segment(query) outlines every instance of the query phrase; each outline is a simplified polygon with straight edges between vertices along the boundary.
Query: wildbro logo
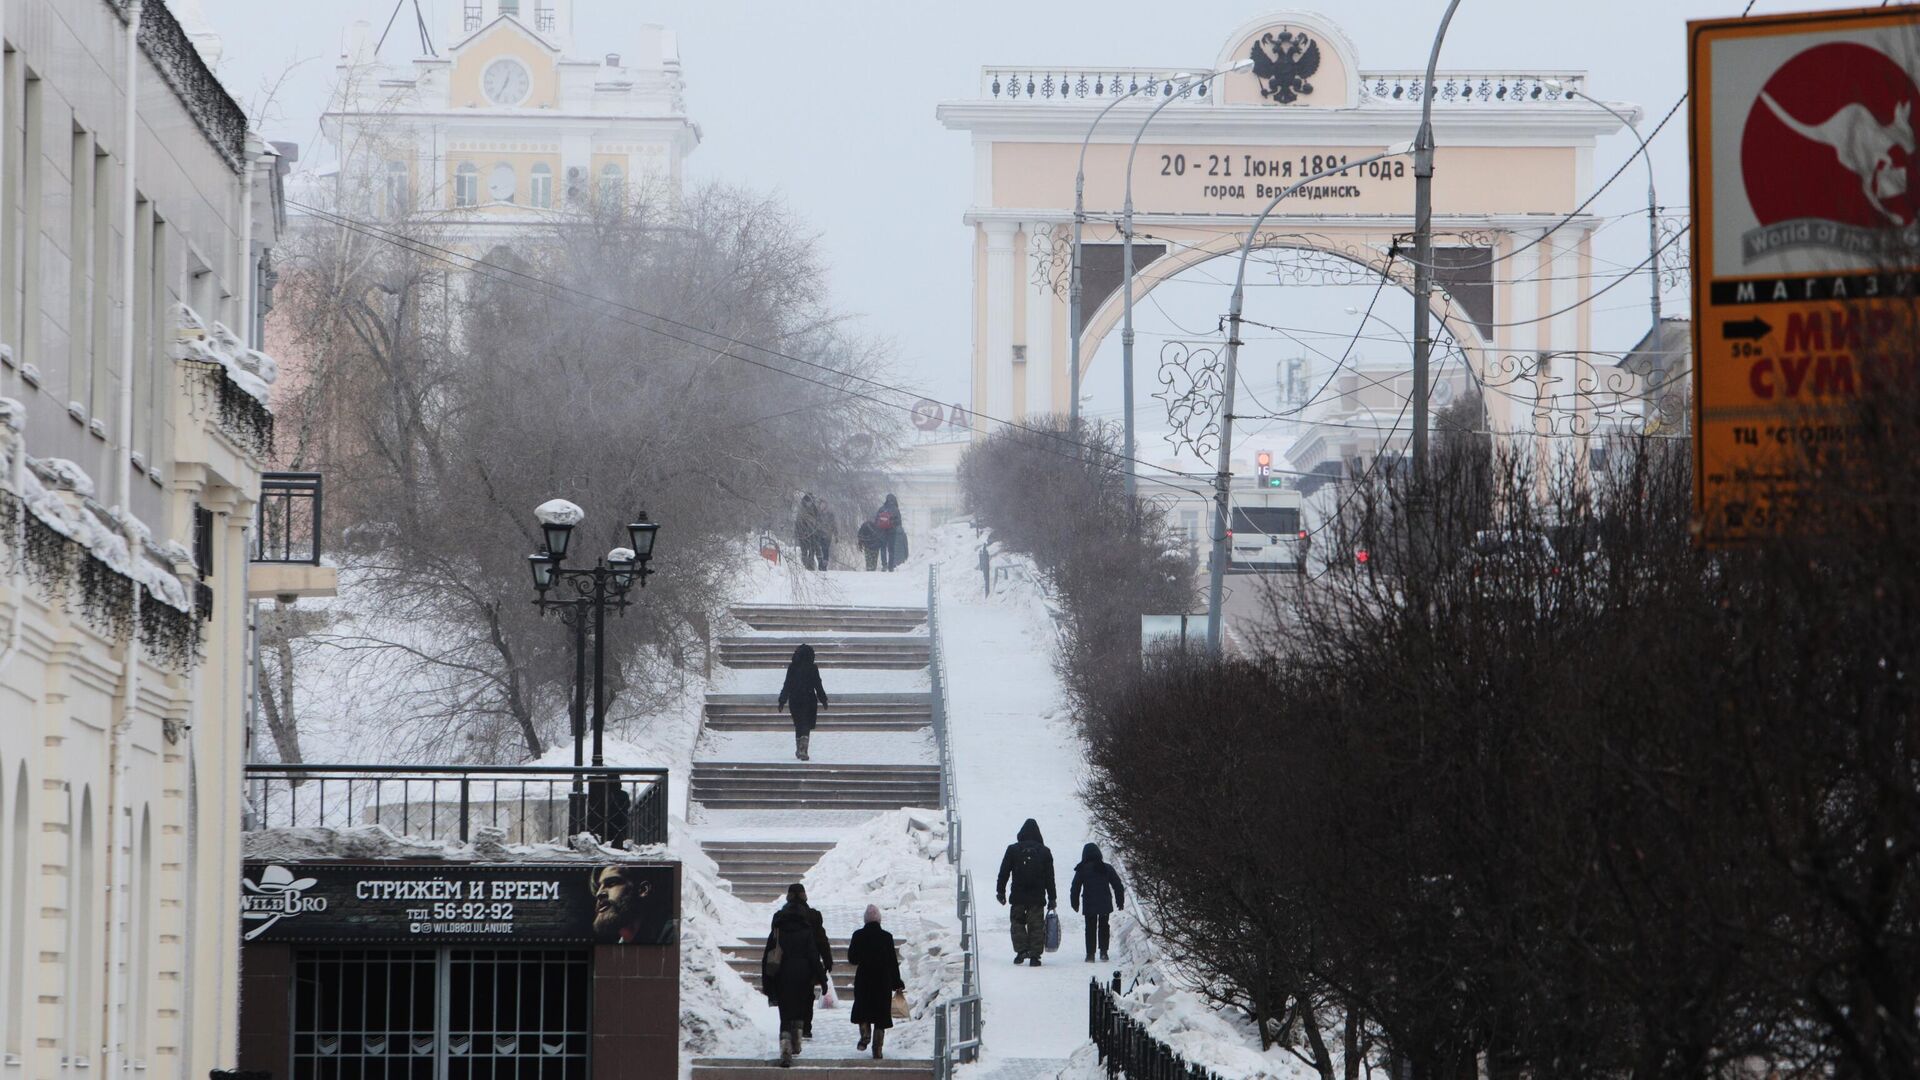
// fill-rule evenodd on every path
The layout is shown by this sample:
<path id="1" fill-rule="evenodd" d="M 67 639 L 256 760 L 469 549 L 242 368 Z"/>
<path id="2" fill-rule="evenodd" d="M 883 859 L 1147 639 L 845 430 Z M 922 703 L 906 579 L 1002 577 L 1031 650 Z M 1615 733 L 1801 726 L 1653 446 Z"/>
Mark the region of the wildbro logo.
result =
<path id="1" fill-rule="evenodd" d="M 318 880 L 310 877 L 296 879 L 287 868 L 277 865 L 263 867 L 258 882 L 243 876 L 242 922 L 251 926 L 243 936 L 243 940 L 254 940 L 283 919 L 296 917 L 304 913 L 325 911 L 328 904 L 327 898 L 304 896 L 305 891 L 314 887 Z"/>
<path id="2" fill-rule="evenodd" d="M 1864 44 L 1834 41 L 1795 54 L 1770 77 L 1749 112 L 1742 137 L 1741 166 L 1747 197 L 1760 226 L 1742 235 L 1743 262 L 1751 263 L 1768 255 L 1796 249 L 1818 249 L 1865 257 L 1912 249 L 1920 240 L 1915 224 L 1920 202 L 1916 200 L 1914 106 L 1920 95 L 1911 76 L 1887 54 Z"/>

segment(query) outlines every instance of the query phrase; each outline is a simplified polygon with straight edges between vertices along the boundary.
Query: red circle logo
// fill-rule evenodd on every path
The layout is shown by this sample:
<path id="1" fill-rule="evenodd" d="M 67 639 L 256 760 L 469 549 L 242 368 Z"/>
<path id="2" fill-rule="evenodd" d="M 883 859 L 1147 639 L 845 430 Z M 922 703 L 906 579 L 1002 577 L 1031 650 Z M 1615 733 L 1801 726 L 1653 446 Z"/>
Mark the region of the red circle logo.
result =
<path id="1" fill-rule="evenodd" d="M 1913 223 L 1920 212 L 1920 177 L 1911 176 L 1916 146 L 1911 113 L 1920 95 L 1911 76 L 1884 53 L 1862 44 L 1842 42 L 1819 45 L 1797 54 L 1772 75 L 1749 113 L 1743 134 L 1741 167 L 1749 200 L 1761 226 L 1802 219 L 1822 220 L 1871 229 L 1886 229 Z"/>

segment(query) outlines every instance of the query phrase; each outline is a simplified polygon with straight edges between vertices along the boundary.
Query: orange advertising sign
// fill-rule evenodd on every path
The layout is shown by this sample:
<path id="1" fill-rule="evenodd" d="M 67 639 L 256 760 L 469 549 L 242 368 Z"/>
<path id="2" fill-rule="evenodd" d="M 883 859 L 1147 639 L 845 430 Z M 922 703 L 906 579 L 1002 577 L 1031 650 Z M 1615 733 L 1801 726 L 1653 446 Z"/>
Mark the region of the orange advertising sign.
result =
<path id="1" fill-rule="evenodd" d="M 1785 469 L 1801 454 L 1846 442 L 1845 408 L 1859 393 L 1877 341 L 1904 324 L 1920 283 L 1920 177 L 1913 116 L 1920 94 L 1920 9 L 1906 7 L 1694 22 L 1689 25 L 1695 513 L 1706 543 L 1733 542 L 1784 524 L 1794 493 Z"/>

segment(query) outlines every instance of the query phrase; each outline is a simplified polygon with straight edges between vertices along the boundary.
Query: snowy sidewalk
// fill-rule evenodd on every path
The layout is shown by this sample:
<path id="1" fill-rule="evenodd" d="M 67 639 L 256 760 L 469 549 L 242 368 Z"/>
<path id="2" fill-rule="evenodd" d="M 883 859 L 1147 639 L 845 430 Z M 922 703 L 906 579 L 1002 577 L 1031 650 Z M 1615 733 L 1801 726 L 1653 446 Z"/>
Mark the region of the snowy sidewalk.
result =
<path id="1" fill-rule="evenodd" d="M 1056 633 L 1037 588 L 1029 582 L 1003 582 L 994 598 L 982 598 L 969 529 L 956 527 L 945 540 L 939 615 L 960 812 L 965 824 L 964 864 L 972 873 L 981 902 L 980 921 L 984 1049 L 980 1063 L 968 1069 L 969 1080 L 1030 1080 L 1057 1075 L 1074 1051 L 1086 1044 L 1087 981 L 1110 967 L 1083 962 L 1082 921 L 1068 906 L 1068 887 L 1082 844 L 1092 838 L 1078 794 L 1084 753 L 1060 700 L 1058 682 L 1052 667 Z M 1008 910 L 991 899 L 1000 860 L 1025 818 L 1035 818 L 1054 857 L 1063 945 L 1039 969 L 1013 965 Z"/>

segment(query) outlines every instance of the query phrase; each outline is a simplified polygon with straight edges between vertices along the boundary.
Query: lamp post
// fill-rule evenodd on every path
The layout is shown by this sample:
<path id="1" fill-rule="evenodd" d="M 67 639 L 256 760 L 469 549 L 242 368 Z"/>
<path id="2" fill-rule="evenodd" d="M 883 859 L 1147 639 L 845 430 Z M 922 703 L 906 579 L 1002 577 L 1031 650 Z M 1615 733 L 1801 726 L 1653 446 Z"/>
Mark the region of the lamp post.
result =
<path id="1" fill-rule="evenodd" d="M 1134 457 L 1135 428 L 1134 411 L 1134 345 L 1132 279 L 1134 275 L 1132 171 L 1139 144 L 1150 124 L 1165 108 L 1196 89 L 1201 90 L 1215 78 L 1252 67 L 1252 58 L 1245 58 L 1227 67 L 1195 77 L 1183 75 L 1174 77 L 1183 84 L 1166 94 L 1164 99 L 1143 120 L 1130 145 L 1127 163 L 1122 217 L 1123 267 L 1121 282 L 1123 301 L 1123 329 L 1122 333 L 1124 454 L 1126 462 L 1125 492 L 1130 508 L 1135 498 L 1137 485 L 1137 467 Z"/>
<path id="2" fill-rule="evenodd" d="M 1661 304 L 1658 257 L 1659 253 L 1658 215 L 1654 168 L 1649 144 L 1639 133 L 1635 124 L 1609 105 L 1578 90 L 1568 88 L 1563 91 L 1566 98 L 1582 98 L 1619 121 L 1636 139 L 1647 169 L 1648 267 L 1650 278 L 1649 306 L 1651 325 L 1649 340 L 1653 355 L 1649 384 L 1658 383 L 1664 369 L 1660 338 Z M 1548 80 L 1548 85 L 1557 88 L 1562 84 L 1557 80 Z"/>
<path id="3" fill-rule="evenodd" d="M 1412 474 L 1416 484 L 1425 477 L 1428 436 L 1427 390 L 1431 347 L 1429 298 L 1432 290 L 1432 186 L 1434 142 L 1431 120 L 1434 81 L 1438 57 L 1446 32 L 1460 0 L 1450 0 L 1432 43 L 1423 86 L 1420 123 L 1414 143 L 1415 205 L 1414 237 L 1415 247 L 1413 386 Z"/>
<path id="4" fill-rule="evenodd" d="M 1084 205 L 1085 162 L 1089 144 L 1098 125 L 1117 105 L 1144 92 L 1149 92 L 1160 83 L 1155 79 L 1142 86 L 1135 86 L 1106 105 L 1089 126 L 1081 144 L 1075 182 L 1075 198 L 1070 265 L 1069 324 L 1070 338 L 1070 391 L 1069 418 L 1070 432 L 1077 433 L 1079 428 L 1081 363 L 1081 313 L 1083 297 L 1083 284 L 1081 254 L 1083 229 L 1086 218 Z"/>
<path id="5" fill-rule="evenodd" d="M 579 506 L 562 498 L 544 502 L 534 511 L 543 533 L 543 550 L 527 557 L 536 592 L 535 603 L 542 613 L 556 612 L 573 633 L 575 649 L 575 683 L 571 709 L 575 769 L 583 767 L 586 714 L 586 647 L 590 620 L 593 640 L 591 765 L 604 766 L 605 693 L 605 616 L 609 606 L 623 615 L 636 582 L 641 588 L 652 571 L 650 564 L 658 526 L 642 512 L 626 527 L 630 545 L 614 548 L 590 567 L 565 567 L 573 531 L 586 516 Z M 609 814 L 603 805 L 599 814 L 584 814 L 580 774 L 576 771 L 570 802 L 570 833 L 577 832 L 583 819 L 601 827 L 592 830 L 605 838 Z"/>
<path id="6" fill-rule="evenodd" d="M 1412 145 L 1402 144 L 1342 166 L 1314 173 L 1285 188 L 1270 200 L 1249 228 L 1238 258 L 1228 317 L 1229 322 L 1222 389 L 1221 434 L 1215 483 L 1216 509 L 1209 578 L 1207 640 L 1209 653 L 1217 657 L 1221 651 L 1222 597 L 1226 564 L 1229 552 L 1230 495 L 1233 409 L 1247 266 L 1257 233 L 1280 202 L 1311 182 L 1391 157 L 1403 156 L 1413 151 Z"/>

